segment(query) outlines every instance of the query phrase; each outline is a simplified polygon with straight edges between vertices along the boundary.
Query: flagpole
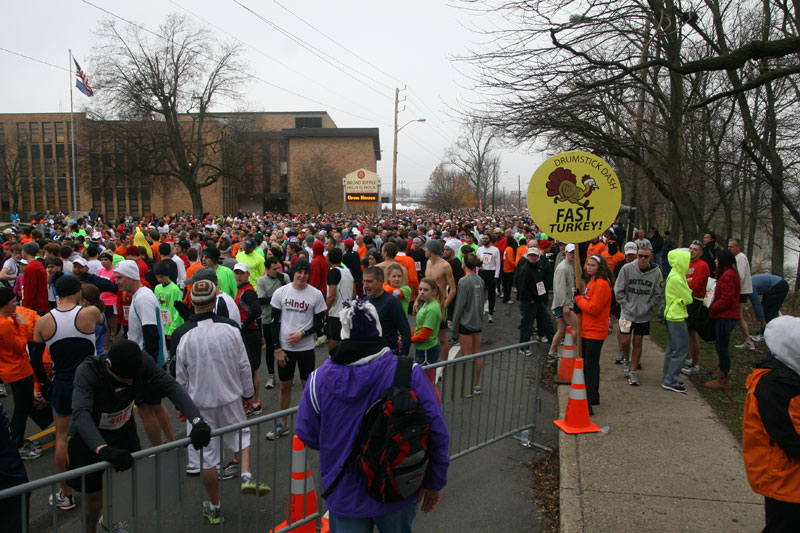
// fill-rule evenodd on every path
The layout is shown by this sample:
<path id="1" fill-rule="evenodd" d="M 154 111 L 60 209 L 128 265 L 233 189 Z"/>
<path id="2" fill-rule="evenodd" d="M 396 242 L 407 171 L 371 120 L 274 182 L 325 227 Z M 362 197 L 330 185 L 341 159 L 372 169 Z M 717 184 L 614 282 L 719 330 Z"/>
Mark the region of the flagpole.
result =
<path id="1" fill-rule="evenodd" d="M 69 57 L 70 93 L 70 112 L 71 134 L 72 183 L 73 211 L 77 218 L 77 179 L 76 175 L 77 171 L 76 160 L 76 136 L 73 112 L 73 92 L 72 85 L 73 81 L 72 68 L 73 60 L 71 50 L 69 48 Z"/>

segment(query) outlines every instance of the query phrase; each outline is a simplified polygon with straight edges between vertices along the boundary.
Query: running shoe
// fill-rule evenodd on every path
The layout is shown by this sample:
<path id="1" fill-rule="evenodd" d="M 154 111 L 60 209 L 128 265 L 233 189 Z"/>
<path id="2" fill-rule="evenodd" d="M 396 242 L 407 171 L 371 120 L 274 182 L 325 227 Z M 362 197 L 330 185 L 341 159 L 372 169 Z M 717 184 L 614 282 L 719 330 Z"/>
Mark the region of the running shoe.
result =
<path id="1" fill-rule="evenodd" d="M 615 360 L 615 364 L 622 364 L 625 362 L 625 358 L 623 352 L 621 351 L 619 351 L 617 356 Z"/>
<path id="2" fill-rule="evenodd" d="M 185 470 L 186 475 L 192 476 L 201 474 L 201 470 L 199 466 L 187 466 Z"/>
<path id="3" fill-rule="evenodd" d="M 477 396 L 481 394 L 481 386 L 474 386 L 472 394 L 473 396 Z"/>
<path id="4" fill-rule="evenodd" d="M 524 348 L 520 348 L 519 350 L 519 354 L 525 356 L 530 356 L 532 355 L 532 351 L 529 349 Z"/>
<path id="5" fill-rule="evenodd" d="M 22 460 L 31 460 L 39 458 L 42 454 L 42 451 L 35 448 L 31 445 L 30 441 L 25 441 L 22 447 L 18 449 L 19 454 Z"/>
<path id="6" fill-rule="evenodd" d="M 275 379 L 274 375 L 270 375 L 269 378 L 266 383 L 265 388 L 266 389 L 271 389 L 275 388 Z"/>
<path id="7" fill-rule="evenodd" d="M 623 375 L 628 378 L 631 372 L 631 361 L 629 360 L 624 360 L 624 362 Z"/>
<path id="8" fill-rule="evenodd" d="M 4 383 L 0 383 L 0 397 L 6 397 L 8 396 L 8 392 L 7 391 Z"/>
<path id="9" fill-rule="evenodd" d="M 700 374 L 700 366 L 698 365 L 690 365 L 689 368 L 685 367 L 681 369 L 681 373 L 685 375 L 695 375 Z"/>
<path id="10" fill-rule="evenodd" d="M 682 393 L 686 393 L 687 391 L 686 387 L 683 384 L 679 383 L 678 385 L 674 386 L 669 385 L 662 383 L 661 385 L 663 389 L 675 392 Z"/>
<path id="11" fill-rule="evenodd" d="M 70 510 L 76 507 L 73 495 L 64 495 L 61 489 L 55 494 L 55 498 L 52 494 L 49 497 L 49 503 L 51 506 L 55 506 L 62 510 Z"/>
<path id="12" fill-rule="evenodd" d="M 98 526 L 105 531 L 109 531 L 113 533 L 127 533 L 128 523 L 124 521 L 116 522 L 113 523 L 110 528 L 103 522 L 103 516 L 101 515 L 98 521 Z"/>
<path id="13" fill-rule="evenodd" d="M 750 339 L 755 342 L 762 342 L 764 339 L 763 334 L 759 334 L 753 335 L 750 336 Z"/>
<path id="14" fill-rule="evenodd" d="M 238 463 L 234 460 L 232 460 L 220 471 L 219 476 L 220 479 L 225 480 L 232 479 L 239 476 L 240 468 Z"/>
<path id="15" fill-rule="evenodd" d="M 218 525 L 222 522 L 221 511 L 221 507 L 219 506 L 213 507 L 210 501 L 204 501 L 202 509 L 202 516 L 206 518 L 213 525 Z"/>
<path id="16" fill-rule="evenodd" d="M 267 485 L 262 483 L 256 483 L 253 479 L 251 473 L 244 473 L 241 477 L 242 482 L 241 485 L 241 493 L 246 495 L 251 494 L 259 496 L 259 497 L 264 496 L 271 492 L 271 488 Z"/>
<path id="17" fill-rule="evenodd" d="M 635 386 L 639 386 L 640 384 L 638 378 L 636 374 L 636 371 L 630 371 L 630 372 L 628 376 L 628 381 L 629 385 Z"/>
<path id="18" fill-rule="evenodd" d="M 682 365 L 682 368 L 691 368 L 693 365 L 693 361 L 690 359 L 685 359 Z"/>
<path id="19" fill-rule="evenodd" d="M 327 343 L 328 341 L 327 337 L 325 336 L 320 336 L 315 342 L 315 347 L 318 347 L 323 345 Z"/>
<path id="20" fill-rule="evenodd" d="M 286 435 L 290 433 L 290 429 L 288 426 L 284 426 L 280 423 L 278 423 L 273 431 L 268 432 L 266 435 L 266 440 L 275 440 L 282 436 Z"/>
<path id="21" fill-rule="evenodd" d="M 493 316 L 492 314 L 488 314 L 488 323 L 493 323 Z"/>
<path id="22" fill-rule="evenodd" d="M 42 451 L 41 445 L 40 441 L 32 440 L 27 439 L 23 442 L 26 444 L 37 451 Z"/>
<path id="23" fill-rule="evenodd" d="M 755 345 L 751 343 L 743 342 L 743 343 L 735 345 L 735 348 L 740 349 L 745 349 L 749 351 L 754 351 L 755 349 Z"/>
<path id="24" fill-rule="evenodd" d="M 251 416 L 258 415 L 262 413 L 262 405 L 260 401 L 258 404 L 256 404 L 251 408 L 246 411 L 246 416 L 250 417 Z"/>
<path id="25" fill-rule="evenodd" d="M 548 363 L 553 363 L 559 360 L 559 354 L 556 352 L 551 353 L 547 354 L 546 359 Z"/>

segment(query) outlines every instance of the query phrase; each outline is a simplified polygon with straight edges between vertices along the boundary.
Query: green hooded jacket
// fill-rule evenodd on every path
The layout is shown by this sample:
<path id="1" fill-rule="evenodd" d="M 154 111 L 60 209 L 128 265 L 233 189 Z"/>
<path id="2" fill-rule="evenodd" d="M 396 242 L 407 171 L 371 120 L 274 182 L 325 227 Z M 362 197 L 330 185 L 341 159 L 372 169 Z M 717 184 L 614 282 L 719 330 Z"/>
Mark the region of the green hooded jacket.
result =
<path id="1" fill-rule="evenodd" d="M 664 317 L 669 321 L 682 321 L 688 316 L 687 305 L 692 302 L 692 292 L 688 285 L 686 278 L 690 262 L 690 254 L 687 250 L 674 249 L 669 252 L 668 259 L 671 269 L 666 281 L 665 294 L 666 303 Z"/>

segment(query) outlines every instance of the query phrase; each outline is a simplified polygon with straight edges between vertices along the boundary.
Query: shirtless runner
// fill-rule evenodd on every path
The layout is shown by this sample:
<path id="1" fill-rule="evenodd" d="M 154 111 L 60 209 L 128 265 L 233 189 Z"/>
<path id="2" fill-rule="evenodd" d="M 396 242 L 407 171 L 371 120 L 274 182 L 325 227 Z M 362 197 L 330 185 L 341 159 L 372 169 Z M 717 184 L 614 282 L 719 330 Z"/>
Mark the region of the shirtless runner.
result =
<path id="1" fill-rule="evenodd" d="M 388 279 L 387 269 L 390 264 L 397 264 L 403 269 L 403 276 L 402 285 L 409 285 L 409 275 L 406 267 L 396 261 L 395 257 L 398 251 L 398 248 L 396 244 L 392 242 L 387 242 L 382 246 L 381 254 L 384 260 L 376 265 L 383 270 L 385 279 Z"/>
<path id="2" fill-rule="evenodd" d="M 456 286 L 453 275 L 452 268 L 448 262 L 440 257 L 443 250 L 443 245 L 441 241 L 433 239 L 429 239 L 425 244 L 425 253 L 427 261 L 427 265 L 425 271 L 425 277 L 433 279 L 439 287 L 446 295 L 445 307 L 449 306 L 454 299 L 456 294 Z M 447 317 L 443 317 L 443 323 L 439 330 L 437 337 L 441 348 L 441 360 L 444 361 L 448 360 L 449 352 L 449 348 L 447 340 Z M 415 314 L 422 305 L 418 297 L 414 305 Z"/>

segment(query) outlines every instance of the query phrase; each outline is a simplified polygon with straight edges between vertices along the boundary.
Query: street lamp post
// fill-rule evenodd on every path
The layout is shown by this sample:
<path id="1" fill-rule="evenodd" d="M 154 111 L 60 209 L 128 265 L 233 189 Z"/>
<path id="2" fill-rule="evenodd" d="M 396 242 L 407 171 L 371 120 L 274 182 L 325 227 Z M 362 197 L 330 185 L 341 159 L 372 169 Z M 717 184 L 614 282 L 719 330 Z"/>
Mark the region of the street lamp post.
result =
<path id="1" fill-rule="evenodd" d="M 394 129 L 393 163 L 392 194 L 392 215 L 395 216 L 396 212 L 397 177 L 397 151 L 398 133 L 408 125 L 414 122 L 425 122 L 426 118 L 420 118 L 412 120 L 403 125 L 398 128 L 397 124 L 398 112 L 398 100 L 399 90 L 396 90 L 395 112 Z"/>

